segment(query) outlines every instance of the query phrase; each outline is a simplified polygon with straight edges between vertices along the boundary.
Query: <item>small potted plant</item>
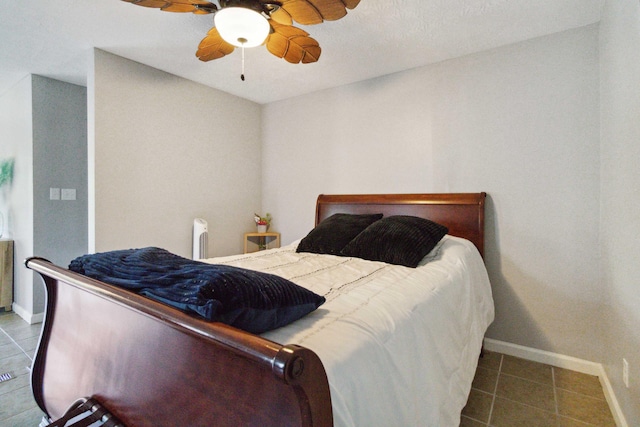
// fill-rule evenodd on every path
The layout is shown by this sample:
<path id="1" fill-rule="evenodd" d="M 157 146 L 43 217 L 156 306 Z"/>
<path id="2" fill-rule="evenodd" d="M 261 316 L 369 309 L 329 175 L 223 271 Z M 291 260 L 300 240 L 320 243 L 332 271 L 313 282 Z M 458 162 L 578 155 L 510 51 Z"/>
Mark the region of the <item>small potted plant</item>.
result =
<path id="1" fill-rule="evenodd" d="M 257 229 L 259 233 L 263 233 L 267 232 L 269 225 L 270 227 L 271 219 L 272 219 L 270 214 L 268 213 L 264 216 L 259 215 L 254 213 L 254 220 L 257 226 Z"/>

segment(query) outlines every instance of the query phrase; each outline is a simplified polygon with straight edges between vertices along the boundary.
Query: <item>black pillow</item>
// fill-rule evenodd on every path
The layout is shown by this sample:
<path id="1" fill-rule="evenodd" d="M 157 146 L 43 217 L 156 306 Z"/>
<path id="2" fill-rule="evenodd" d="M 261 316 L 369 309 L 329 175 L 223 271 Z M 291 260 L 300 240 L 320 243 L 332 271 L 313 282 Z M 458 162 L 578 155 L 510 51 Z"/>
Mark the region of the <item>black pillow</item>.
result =
<path id="1" fill-rule="evenodd" d="M 350 242 L 342 251 L 343 255 L 415 268 L 419 263 L 436 245 L 448 232 L 447 227 L 426 219 L 412 216 L 388 216 L 374 223 L 368 227 Z"/>
<path id="2" fill-rule="evenodd" d="M 325 302 L 324 298 L 279 276 L 231 266 L 204 263 L 180 257 L 163 249 L 151 248 L 121 250 L 81 256 L 72 261 L 69 268 L 74 271 L 110 284 L 123 287 L 186 312 L 195 313 L 208 320 L 222 322 L 256 334 L 283 326 L 308 314 Z"/>
<path id="3" fill-rule="evenodd" d="M 354 238 L 371 224 L 381 219 L 383 214 L 335 214 L 325 219 L 302 239 L 297 248 L 297 252 L 308 252 L 322 254 L 341 255 L 341 250 Z"/>

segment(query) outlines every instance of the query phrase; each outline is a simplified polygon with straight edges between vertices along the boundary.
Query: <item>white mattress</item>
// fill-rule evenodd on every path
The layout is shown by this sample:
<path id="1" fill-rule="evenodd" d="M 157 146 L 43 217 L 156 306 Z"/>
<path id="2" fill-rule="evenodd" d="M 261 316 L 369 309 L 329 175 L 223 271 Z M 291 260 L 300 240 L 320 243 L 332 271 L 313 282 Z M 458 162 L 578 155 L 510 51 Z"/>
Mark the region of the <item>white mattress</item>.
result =
<path id="1" fill-rule="evenodd" d="M 439 245 L 415 269 L 353 258 L 295 252 L 297 243 L 281 248 L 245 255 L 205 260 L 277 274 L 326 297 L 327 301 L 318 310 L 287 326 L 264 334 L 266 338 L 284 344 L 299 344 L 315 351 L 325 366 L 330 386 L 335 427 L 375 426 L 427 426 L 442 427 L 459 425 L 461 411 L 466 403 L 475 371 L 484 334 L 495 315 L 489 280 L 482 260 L 475 246 L 466 240 L 446 235 Z"/>

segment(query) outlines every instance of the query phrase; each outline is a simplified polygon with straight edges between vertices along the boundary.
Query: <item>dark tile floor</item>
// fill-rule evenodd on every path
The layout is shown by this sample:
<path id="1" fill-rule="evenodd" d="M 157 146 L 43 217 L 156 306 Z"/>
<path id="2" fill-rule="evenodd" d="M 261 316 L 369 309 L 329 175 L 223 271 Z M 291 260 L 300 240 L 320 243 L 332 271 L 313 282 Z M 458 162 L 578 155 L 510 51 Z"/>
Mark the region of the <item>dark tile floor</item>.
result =
<path id="1" fill-rule="evenodd" d="M 596 377 L 496 353 L 487 352 L 480 360 L 468 402 L 462 413 L 461 427 L 537 426 L 574 427 L 616 426 L 608 407 L 599 381 Z M 37 427 L 41 421 L 43 415 L 32 397 L 29 380 L 29 371 L 42 324 L 29 325 L 14 313 L 0 311 L 0 376 L 8 372 L 12 378 L 0 382 L 0 427 Z"/>
<path id="2" fill-rule="evenodd" d="M 480 360 L 468 402 L 462 413 L 461 427 L 479 427 L 484 426 L 571 427 L 616 426 L 607 403 L 598 377 L 534 362 L 498 353 L 487 352 Z"/>

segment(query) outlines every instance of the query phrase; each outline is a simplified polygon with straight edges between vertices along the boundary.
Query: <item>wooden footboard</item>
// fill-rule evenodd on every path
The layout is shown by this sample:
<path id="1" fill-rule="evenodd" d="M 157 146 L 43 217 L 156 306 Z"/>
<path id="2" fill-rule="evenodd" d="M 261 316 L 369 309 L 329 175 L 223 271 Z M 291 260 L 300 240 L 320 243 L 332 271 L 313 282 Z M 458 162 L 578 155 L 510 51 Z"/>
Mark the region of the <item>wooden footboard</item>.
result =
<path id="1" fill-rule="evenodd" d="M 140 296 L 69 271 L 40 258 L 26 260 L 27 267 L 38 272 L 44 279 L 47 295 L 47 305 L 43 331 L 32 369 L 32 388 L 37 404 L 53 419 L 61 417 L 70 405 L 79 398 L 93 396 L 127 426 L 332 426 L 332 412 L 328 382 L 323 365 L 315 353 L 300 346 L 278 344 L 222 324 L 201 321 L 172 308 Z"/>

